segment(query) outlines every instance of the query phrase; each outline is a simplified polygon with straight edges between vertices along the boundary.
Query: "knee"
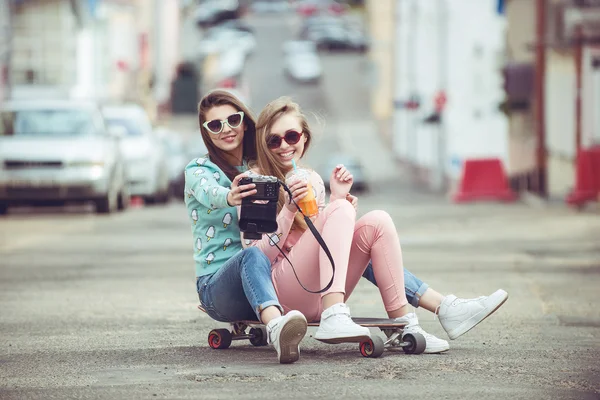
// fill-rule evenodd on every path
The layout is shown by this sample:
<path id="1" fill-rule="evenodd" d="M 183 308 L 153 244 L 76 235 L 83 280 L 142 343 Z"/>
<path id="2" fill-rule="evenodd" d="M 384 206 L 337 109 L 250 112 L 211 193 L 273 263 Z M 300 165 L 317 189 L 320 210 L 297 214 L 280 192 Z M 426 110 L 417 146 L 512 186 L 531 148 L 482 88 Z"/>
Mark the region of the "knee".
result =
<path id="1" fill-rule="evenodd" d="M 330 203 L 325 212 L 329 215 L 335 212 L 343 213 L 343 214 L 347 215 L 352 218 L 356 218 L 356 211 L 353 205 L 348 201 L 344 199 L 339 199 Z"/>
<path id="2" fill-rule="evenodd" d="M 386 212 L 382 210 L 375 210 L 369 212 L 362 217 L 361 220 L 365 225 L 370 225 L 376 227 L 381 231 L 391 231 L 396 232 L 396 228 L 394 223 L 390 215 Z"/>
<path id="3" fill-rule="evenodd" d="M 254 268 L 266 268 L 269 272 L 271 268 L 271 264 L 268 258 L 259 248 L 255 247 L 250 247 L 243 250 L 244 252 L 244 262 L 251 265 L 253 269 Z"/>

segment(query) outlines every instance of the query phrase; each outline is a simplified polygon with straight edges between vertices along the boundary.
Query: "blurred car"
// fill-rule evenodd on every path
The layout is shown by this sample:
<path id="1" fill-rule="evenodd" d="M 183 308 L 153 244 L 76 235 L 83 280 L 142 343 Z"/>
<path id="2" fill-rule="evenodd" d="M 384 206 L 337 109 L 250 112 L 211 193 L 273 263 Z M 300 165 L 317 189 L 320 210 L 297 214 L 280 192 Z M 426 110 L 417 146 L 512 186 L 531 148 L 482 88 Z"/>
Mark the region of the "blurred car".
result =
<path id="1" fill-rule="evenodd" d="M 367 178 L 362 164 L 358 158 L 350 155 L 339 153 L 331 155 L 328 158 L 320 167 L 318 171 L 324 182 L 326 190 L 329 190 L 330 181 L 329 183 L 330 176 L 334 168 L 339 164 L 343 164 L 346 168 L 353 176 L 353 183 L 351 193 L 362 192 L 368 190 Z"/>
<path id="2" fill-rule="evenodd" d="M 190 159 L 186 151 L 185 142 L 181 136 L 175 132 L 162 128 L 156 130 L 157 134 L 161 140 L 165 149 L 167 160 L 167 166 L 169 174 L 169 191 L 171 196 L 178 199 L 183 199 L 184 188 L 185 184 L 184 174 L 184 170 Z"/>
<path id="3" fill-rule="evenodd" d="M 284 60 L 283 64 L 284 70 L 291 78 L 300 82 L 317 82 L 321 79 L 322 73 L 322 65 L 315 45 L 312 41 L 292 40 L 284 43 L 283 48 L 284 56 Z"/>
<path id="4" fill-rule="evenodd" d="M 340 17 L 331 15 L 323 14 L 316 15 L 304 18 L 301 29 L 303 33 L 311 29 L 324 26 L 342 26 L 345 24 L 345 20 Z"/>
<path id="5" fill-rule="evenodd" d="M 295 5 L 296 12 L 300 15 L 304 17 L 308 17 L 316 15 L 320 13 L 327 13 L 335 15 L 340 15 L 346 12 L 348 7 L 336 1 L 322 0 L 300 0 Z"/>
<path id="6" fill-rule="evenodd" d="M 230 49 L 219 54 L 217 58 L 217 63 L 218 67 L 214 77 L 217 81 L 222 83 L 224 80 L 231 79 L 236 79 L 243 74 L 244 68 L 246 64 L 246 60 L 245 53 L 236 49 Z M 237 85 L 237 81 L 229 84 L 224 84 L 225 86 L 236 87 Z"/>
<path id="7" fill-rule="evenodd" d="M 198 45 L 198 54 L 200 58 L 205 57 L 211 54 L 236 51 L 243 54 L 244 58 L 252 54 L 256 47 L 256 40 L 253 34 L 249 32 L 235 29 L 217 28 L 212 28 L 206 32 L 205 36 L 201 40 Z"/>
<path id="8" fill-rule="evenodd" d="M 168 201 L 169 179 L 166 159 L 163 146 L 154 131 L 146 111 L 140 106 L 135 103 L 115 106 L 105 106 L 102 110 L 107 125 L 112 128 L 119 128 L 123 130 L 125 136 L 119 141 L 127 164 L 128 179 L 131 195 L 143 197 L 147 203 L 164 203 Z"/>
<path id="9" fill-rule="evenodd" d="M 94 103 L 66 100 L 28 100 L 6 102 L 0 110 L 0 214 L 5 214 L 10 205 L 60 205 L 70 202 L 94 202 L 97 213 L 109 213 L 127 208 L 129 204 L 129 194 L 124 160 L 119 145 L 120 140 L 118 131 L 111 131 L 107 129 L 98 106 Z"/>
<path id="10" fill-rule="evenodd" d="M 227 20 L 215 26 L 213 29 L 225 29 L 241 31 L 246 32 L 252 34 L 254 33 L 254 29 L 247 23 L 240 19 L 230 19 L 232 20 Z"/>
<path id="11" fill-rule="evenodd" d="M 315 43 L 311 41 L 305 40 L 292 40 L 284 42 L 282 48 L 284 55 L 287 55 L 301 53 L 316 53 L 317 49 Z"/>
<path id="12" fill-rule="evenodd" d="M 368 49 L 369 42 L 366 36 L 363 32 L 362 23 L 352 18 L 344 18 L 327 15 L 317 15 L 305 19 L 299 34 L 300 39 L 313 41 L 319 49 L 334 50 L 348 50 L 364 52 Z"/>
<path id="13" fill-rule="evenodd" d="M 282 13 L 286 12 L 290 10 L 290 6 L 287 0 L 261 0 L 259 1 L 254 1 L 251 6 L 251 11 L 258 14 L 263 13 Z"/>
<path id="14" fill-rule="evenodd" d="M 368 49 L 368 42 L 365 36 L 360 31 L 346 27 L 347 26 L 326 25 L 309 29 L 306 35 L 307 39 L 314 41 L 316 44 L 318 49 L 335 50 L 350 50 L 364 52 Z"/>
<path id="15" fill-rule="evenodd" d="M 294 53 L 286 55 L 284 62 L 284 67 L 287 74 L 296 81 L 304 83 L 317 83 L 320 81 L 322 74 L 322 66 L 318 54 L 310 52 L 306 52 L 302 53 Z"/>
<path id="16" fill-rule="evenodd" d="M 206 28 L 225 21 L 238 18 L 241 10 L 238 0 L 208 0 L 198 5 L 194 14 L 195 23 L 202 28 Z"/>
<path id="17" fill-rule="evenodd" d="M 190 136 L 186 143 L 187 154 L 188 162 L 195 158 L 202 157 L 208 154 L 208 150 L 206 146 L 203 141 L 202 136 L 198 133 Z"/>

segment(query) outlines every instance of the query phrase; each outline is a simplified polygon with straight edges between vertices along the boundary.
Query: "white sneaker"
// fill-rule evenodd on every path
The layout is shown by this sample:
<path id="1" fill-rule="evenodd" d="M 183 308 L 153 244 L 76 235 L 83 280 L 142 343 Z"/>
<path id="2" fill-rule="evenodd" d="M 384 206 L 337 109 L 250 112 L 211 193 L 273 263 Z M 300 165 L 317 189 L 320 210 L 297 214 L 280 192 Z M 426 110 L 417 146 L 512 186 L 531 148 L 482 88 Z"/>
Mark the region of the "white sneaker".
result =
<path id="1" fill-rule="evenodd" d="M 462 299 L 452 295 L 446 296 L 440 305 L 438 314 L 439 320 L 442 326 L 447 333 L 450 339 L 455 339 L 467 332 L 494 312 L 507 300 L 508 296 L 506 291 L 500 289 L 489 296 L 483 296 L 473 299 Z"/>
<path id="2" fill-rule="evenodd" d="M 402 317 L 397 318 L 394 320 L 401 322 L 406 322 L 407 324 L 404 329 L 403 336 L 409 333 L 420 333 L 425 337 L 426 341 L 426 348 L 424 352 L 428 354 L 440 353 L 449 350 L 449 346 L 448 342 L 433 335 L 428 333 L 421 328 L 418 321 L 417 315 L 414 313 L 410 313 Z"/>
<path id="3" fill-rule="evenodd" d="M 268 343 L 273 345 L 277 352 L 278 358 L 280 363 L 293 363 L 299 359 L 299 344 L 304 337 L 307 331 L 307 322 L 305 317 L 300 311 L 292 310 L 285 315 L 273 319 L 267 325 Z"/>
<path id="4" fill-rule="evenodd" d="M 323 342 L 328 343 L 360 342 L 364 340 L 370 339 L 370 330 L 353 322 L 349 309 L 344 303 L 337 303 L 322 312 L 320 324 L 314 338 Z"/>

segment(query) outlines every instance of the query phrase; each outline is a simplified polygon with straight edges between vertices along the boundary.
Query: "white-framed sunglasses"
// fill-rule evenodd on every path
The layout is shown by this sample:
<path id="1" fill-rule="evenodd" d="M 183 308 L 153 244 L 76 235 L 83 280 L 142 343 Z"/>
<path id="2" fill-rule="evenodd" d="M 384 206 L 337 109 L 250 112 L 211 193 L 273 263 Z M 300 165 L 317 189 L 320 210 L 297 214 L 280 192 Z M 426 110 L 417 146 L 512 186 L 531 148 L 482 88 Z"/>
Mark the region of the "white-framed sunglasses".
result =
<path id="1" fill-rule="evenodd" d="M 209 132 L 216 135 L 222 132 L 225 122 L 231 129 L 236 128 L 240 126 L 242 122 L 244 117 L 244 111 L 239 111 L 239 112 L 229 115 L 226 119 L 222 120 L 216 119 L 209 121 L 204 122 L 202 126 L 206 128 Z"/>

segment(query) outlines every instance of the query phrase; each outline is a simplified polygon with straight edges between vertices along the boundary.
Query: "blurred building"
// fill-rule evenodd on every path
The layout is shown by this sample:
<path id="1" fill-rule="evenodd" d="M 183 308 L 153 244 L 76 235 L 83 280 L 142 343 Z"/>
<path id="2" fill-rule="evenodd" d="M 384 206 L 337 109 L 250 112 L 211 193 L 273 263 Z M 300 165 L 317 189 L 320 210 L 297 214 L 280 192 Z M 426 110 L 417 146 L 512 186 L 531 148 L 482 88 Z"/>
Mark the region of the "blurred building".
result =
<path id="1" fill-rule="evenodd" d="M 462 162 L 467 158 L 492 157 L 507 161 L 507 118 L 498 108 L 502 100 L 501 68 L 503 64 L 505 19 L 497 10 L 496 0 L 447 0 L 425 1 L 414 0 L 392 1 L 371 0 L 366 3 L 374 45 L 370 56 L 375 66 L 374 94 L 372 104 L 374 113 L 384 126 L 388 125 L 393 149 L 398 159 L 410 167 L 416 179 L 435 190 L 444 190 L 459 178 Z"/>
<path id="2" fill-rule="evenodd" d="M 396 0 L 371 0 L 365 2 L 366 18 L 366 23 L 372 43 L 369 53 L 371 64 L 371 74 L 370 79 L 372 90 L 371 107 L 373 115 L 381 122 L 384 132 L 388 133 L 385 122 L 391 119 L 393 111 L 394 81 L 394 46 L 398 25 L 395 19 Z"/>
<path id="3" fill-rule="evenodd" d="M 370 53 L 372 68 L 372 109 L 399 160 L 409 166 L 415 179 L 434 189 L 443 190 L 450 188 L 459 179 L 463 162 L 470 158 L 499 158 L 504 165 L 514 190 L 563 199 L 576 184 L 578 151 L 600 145 L 600 1 L 593 0 L 366 0 L 366 7 L 373 44 Z"/>
<path id="4" fill-rule="evenodd" d="M 508 169 L 515 189 L 562 200 L 576 185 L 577 151 L 600 143 L 600 2 L 593 0 L 506 0 L 506 12 L 508 21 L 506 86 L 509 105 L 507 109 L 510 121 L 509 136 L 510 159 Z"/>
<path id="5" fill-rule="evenodd" d="M 9 97 L 10 92 L 9 69 L 12 46 L 11 35 L 12 37 L 11 20 L 10 3 L 3 0 L 0 4 L 0 106 L 7 97 Z"/>
<path id="6" fill-rule="evenodd" d="M 153 115 L 159 106 L 168 104 L 171 84 L 179 58 L 179 0 L 11 0 L 13 4 L 13 52 L 10 67 L 10 78 L 15 96 L 63 95 L 81 98 L 91 98 L 107 101 L 133 101 L 142 103 Z"/>

